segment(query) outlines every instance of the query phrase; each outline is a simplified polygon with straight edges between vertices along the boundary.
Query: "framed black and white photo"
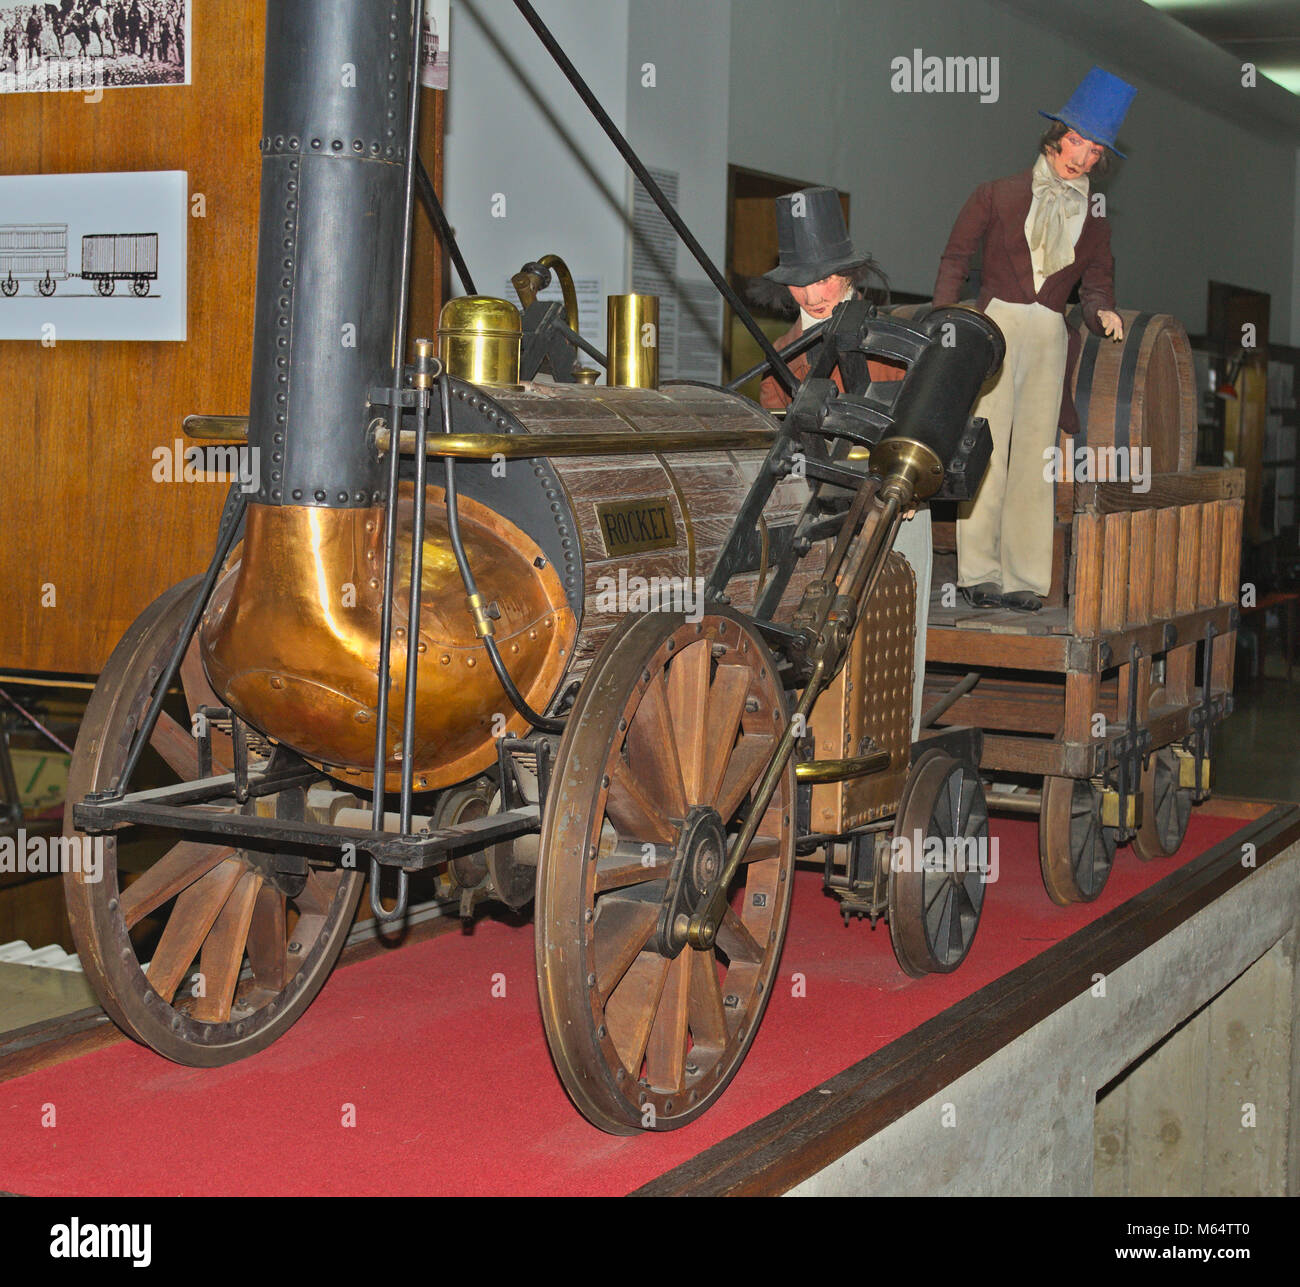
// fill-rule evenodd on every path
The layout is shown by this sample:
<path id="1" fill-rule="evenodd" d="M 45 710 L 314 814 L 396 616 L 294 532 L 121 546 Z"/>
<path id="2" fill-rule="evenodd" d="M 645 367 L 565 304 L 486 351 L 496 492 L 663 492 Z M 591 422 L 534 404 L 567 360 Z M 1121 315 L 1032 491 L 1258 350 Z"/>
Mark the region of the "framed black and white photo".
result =
<path id="1" fill-rule="evenodd" d="M 0 93 L 67 92 L 93 93 L 107 89 L 190 84 L 191 0 L 48 0 L 35 4 L 0 3 Z"/>

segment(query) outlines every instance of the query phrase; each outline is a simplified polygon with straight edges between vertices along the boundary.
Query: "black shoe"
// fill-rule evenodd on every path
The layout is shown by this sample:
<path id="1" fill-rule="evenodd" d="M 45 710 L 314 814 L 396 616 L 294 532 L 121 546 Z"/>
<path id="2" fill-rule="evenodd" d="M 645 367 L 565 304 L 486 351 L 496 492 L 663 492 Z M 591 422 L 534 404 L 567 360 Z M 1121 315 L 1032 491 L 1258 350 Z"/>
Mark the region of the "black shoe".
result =
<path id="1" fill-rule="evenodd" d="M 1015 591 L 1003 595 L 1001 601 L 1004 607 L 1015 611 L 1033 613 L 1040 611 L 1043 605 L 1043 599 L 1037 594 L 1027 591 Z"/>
<path id="2" fill-rule="evenodd" d="M 959 587 L 961 595 L 970 606 L 978 608 L 999 608 L 1003 606 L 1003 599 L 999 588 L 995 583 L 985 582 L 969 587 Z"/>

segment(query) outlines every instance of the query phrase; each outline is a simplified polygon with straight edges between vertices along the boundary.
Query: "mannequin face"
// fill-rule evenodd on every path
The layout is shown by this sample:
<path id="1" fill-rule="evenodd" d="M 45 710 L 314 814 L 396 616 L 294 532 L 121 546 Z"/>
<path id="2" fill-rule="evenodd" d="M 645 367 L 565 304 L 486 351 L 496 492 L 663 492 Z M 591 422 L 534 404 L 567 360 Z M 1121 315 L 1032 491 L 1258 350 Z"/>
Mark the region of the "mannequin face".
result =
<path id="1" fill-rule="evenodd" d="M 820 321 L 829 317 L 837 305 L 851 293 L 851 280 L 845 275 L 835 275 L 806 286 L 793 286 L 789 287 L 796 304 L 810 315 Z"/>
<path id="2" fill-rule="evenodd" d="M 1104 147 L 1087 139 L 1071 129 L 1059 140 L 1056 151 L 1047 150 L 1047 159 L 1055 173 L 1062 179 L 1072 180 L 1089 173 L 1104 154 Z"/>

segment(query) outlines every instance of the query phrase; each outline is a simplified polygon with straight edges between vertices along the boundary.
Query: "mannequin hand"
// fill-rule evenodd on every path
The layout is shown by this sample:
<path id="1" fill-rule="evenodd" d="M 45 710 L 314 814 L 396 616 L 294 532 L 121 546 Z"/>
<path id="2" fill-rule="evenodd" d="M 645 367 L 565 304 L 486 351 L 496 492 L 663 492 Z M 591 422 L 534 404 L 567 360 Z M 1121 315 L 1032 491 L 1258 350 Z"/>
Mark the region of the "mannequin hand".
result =
<path id="1" fill-rule="evenodd" d="M 1097 314 L 1098 320 L 1102 325 L 1107 336 L 1117 342 L 1122 341 L 1124 333 L 1123 322 L 1118 314 L 1109 310 L 1099 310 Z"/>

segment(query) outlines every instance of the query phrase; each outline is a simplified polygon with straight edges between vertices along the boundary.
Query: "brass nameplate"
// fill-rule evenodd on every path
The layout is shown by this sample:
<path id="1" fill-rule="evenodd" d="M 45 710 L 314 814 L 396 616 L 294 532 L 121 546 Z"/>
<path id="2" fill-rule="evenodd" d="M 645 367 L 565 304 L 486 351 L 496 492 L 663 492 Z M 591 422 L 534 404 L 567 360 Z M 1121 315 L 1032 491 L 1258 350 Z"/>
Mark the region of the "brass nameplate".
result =
<path id="1" fill-rule="evenodd" d="M 671 498 L 661 497 L 598 504 L 596 508 L 602 539 L 610 557 L 678 546 L 678 541 Z"/>

